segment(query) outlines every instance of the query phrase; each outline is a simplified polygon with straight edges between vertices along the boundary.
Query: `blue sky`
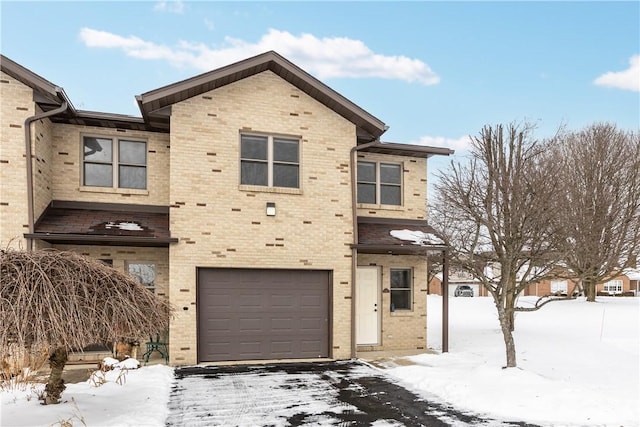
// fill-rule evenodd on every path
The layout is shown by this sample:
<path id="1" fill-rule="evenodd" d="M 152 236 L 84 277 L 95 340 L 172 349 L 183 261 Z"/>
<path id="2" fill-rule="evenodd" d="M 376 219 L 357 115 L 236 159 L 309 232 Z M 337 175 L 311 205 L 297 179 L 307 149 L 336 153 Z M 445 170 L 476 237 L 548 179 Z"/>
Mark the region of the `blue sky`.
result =
<path id="1" fill-rule="evenodd" d="M 625 129 L 640 129 L 640 2 L 190 2 L 184 1 L 94 2 L 57 2 L 1 1 L 1 53 L 63 88 L 77 109 L 139 115 L 134 96 L 268 50 L 274 49 L 389 125 L 382 141 L 448 146 L 463 154 L 468 135 L 477 135 L 484 124 L 528 121 L 537 124 L 537 136 L 550 137 L 561 124 L 574 130 L 598 121 L 610 121 Z M 429 163 L 434 169 L 447 162 L 442 159 Z"/>

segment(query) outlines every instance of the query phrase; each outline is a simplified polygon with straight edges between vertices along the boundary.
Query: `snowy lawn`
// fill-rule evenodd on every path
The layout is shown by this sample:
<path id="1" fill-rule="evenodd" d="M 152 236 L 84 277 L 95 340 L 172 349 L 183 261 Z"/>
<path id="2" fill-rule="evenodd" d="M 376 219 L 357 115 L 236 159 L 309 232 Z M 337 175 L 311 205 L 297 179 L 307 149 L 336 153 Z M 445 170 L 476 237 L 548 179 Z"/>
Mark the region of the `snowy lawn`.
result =
<path id="1" fill-rule="evenodd" d="M 515 335 L 519 369 L 501 369 L 505 362 L 504 346 L 491 298 L 450 298 L 450 342 L 448 354 L 428 354 L 412 357 L 415 365 L 396 367 L 382 371 L 409 389 L 430 399 L 449 403 L 459 409 L 494 418 L 525 421 L 546 426 L 620 426 L 631 427 L 640 425 L 639 406 L 639 344 L 640 298 L 617 298 L 599 297 L 597 303 L 587 303 L 582 300 L 552 303 L 533 313 L 517 314 Z M 34 391 L 1 392 L 1 426 L 40 426 L 61 425 L 65 420 L 79 426 L 163 426 L 169 411 L 167 405 L 173 380 L 173 369 L 161 364 L 127 371 L 124 380 L 116 381 L 121 371 L 117 370 L 107 372 L 104 384 L 96 388 L 95 381 L 67 385 L 61 405 L 40 406 Z M 440 331 L 441 297 L 430 295 L 428 299 L 428 335 L 430 345 L 437 350 L 441 340 Z M 533 298 L 520 298 L 520 305 L 532 304 Z"/>
<path id="2" fill-rule="evenodd" d="M 587 303 L 583 299 L 550 303 L 537 312 L 523 312 L 516 315 L 515 341 L 519 368 L 502 370 L 506 360 L 503 340 L 492 299 L 486 298 L 450 298 L 449 354 L 422 354 L 411 358 L 417 365 L 393 368 L 387 372 L 411 390 L 426 396 L 436 396 L 460 409 L 504 419 L 525 421 L 546 426 L 640 426 L 640 354 L 639 350 L 640 298 L 598 297 L 596 303 Z M 428 336 L 430 345 L 441 350 L 441 296 L 429 295 L 428 300 Z M 536 297 L 523 297 L 518 301 L 521 306 L 533 305 Z"/>

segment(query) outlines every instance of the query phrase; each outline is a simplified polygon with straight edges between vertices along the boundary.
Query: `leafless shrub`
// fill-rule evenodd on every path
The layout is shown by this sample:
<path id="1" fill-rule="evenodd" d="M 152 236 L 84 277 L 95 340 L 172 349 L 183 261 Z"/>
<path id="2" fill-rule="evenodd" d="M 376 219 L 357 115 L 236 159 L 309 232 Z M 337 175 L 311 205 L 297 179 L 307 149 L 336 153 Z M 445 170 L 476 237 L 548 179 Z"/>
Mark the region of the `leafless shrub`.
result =
<path id="1" fill-rule="evenodd" d="M 158 331 L 167 329 L 171 310 L 167 301 L 159 298 L 140 285 L 135 279 L 96 260 L 71 252 L 52 250 L 25 251 L 1 250 L 0 255 L 0 322 L 3 326 L 0 330 L 0 357 L 5 358 L 16 348 L 27 349 L 31 352 L 47 352 L 52 371 L 46 391 L 51 396 L 46 403 L 57 403 L 64 387 L 61 374 L 67 359 L 67 351 L 80 349 L 96 342 L 110 342 L 120 340 L 134 340 L 140 336 L 154 334 Z"/>

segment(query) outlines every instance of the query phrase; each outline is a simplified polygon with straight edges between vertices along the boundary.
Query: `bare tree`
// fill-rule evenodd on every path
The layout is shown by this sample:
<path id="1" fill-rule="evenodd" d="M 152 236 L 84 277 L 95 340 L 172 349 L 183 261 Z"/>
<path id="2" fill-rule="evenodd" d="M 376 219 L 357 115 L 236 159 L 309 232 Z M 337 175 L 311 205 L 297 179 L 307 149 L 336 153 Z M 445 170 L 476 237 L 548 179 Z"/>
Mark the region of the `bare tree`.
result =
<path id="1" fill-rule="evenodd" d="M 478 137 L 471 137 L 472 149 L 468 162 L 452 162 L 449 169 L 439 174 L 436 189 L 436 202 L 431 205 L 433 211 L 430 216 L 432 224 L 443 233 L 452 250 L 453 261 L 479 280 L 493 298 L 497 310 L 506 349 L 506 367 L 516 367 L 515 343 L 513 336 L 515 311 L 522 310 L 516 307 L 516 298 L 528 285 L 551 275 L 557 253 L 550 243 L 550 220 L 552 213 L 549 203 L 555 184 L 548 177 L 541 164 L 546 146 L 533 139 L 531 126 L 511 124 L 507 126 L 484 127 Z"/>
<path id="2" fill-rule="evenodd" d="M 556 179 L 558 188 L 554 196 L 556 215 L 554 219 L 556 243 L 564 253 L 564 263 L 582 283 L 587 301 L 595 301 L 597 285 L 619 275 L 624 268 L 629 267 L 640 248 L 640 134 L 621 130 L 609 123 L 596 123 L 577 132 L 566 133 L 558 137 L 559 143 L 549 153 L 550 160 L 558 163 Z"/>
<path id="3" fill-rule="evenodd" d="M 45 389 L 44 403 L 58 403 L 65 387 L 61 375 L 67 360 L 68 351 L 81 349 L 96 342 L 111 342 L 124 339 L 136 339 L 142 336 L 153 334 L 168 327 L 170 312 L 168 302 L 157 297 L 131 277 L 96 260 L 70 252 L 43 250 L 30 252 L 8 250 L 0 252 L 0 354 L 2 356 L 18 349 L 25 349 L 29 352 L 45 351 L 49 353 L 51 373 Z"/>

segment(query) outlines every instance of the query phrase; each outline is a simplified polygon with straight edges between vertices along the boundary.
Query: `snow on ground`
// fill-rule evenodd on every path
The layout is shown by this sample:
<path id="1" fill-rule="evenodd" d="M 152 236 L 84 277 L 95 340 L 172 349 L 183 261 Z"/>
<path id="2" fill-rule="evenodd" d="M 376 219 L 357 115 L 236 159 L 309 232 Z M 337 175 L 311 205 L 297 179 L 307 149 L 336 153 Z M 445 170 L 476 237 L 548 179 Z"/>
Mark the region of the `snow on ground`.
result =
<path id="1" fill-rule="evenodd" d="M 411 390 L 430 397 L 436 396 L 460 409 L 504 419 L 525 421 L 546 426 L 640 426 L 640 359 L 639 342 L 640 298 L 599 297 L 595 303 L 588 303 L 582 299 L 550 303 L 537 312 L 521 312 L 516 315 L 515 339 L 518 369 L 503 369 L 506 359 L 503 340 L 492 298 L 450 298 L 449 353 L 419 355 L 411 358 L 417 365 L 396 367 L 387 372 Z M 428 300 L 428 334 L 430 346 L 441 350 L 441 296 L 429 295 Z M 520 306 L 531 306 L 535 301 L 534 296 L 519 299 Z"/>
<path id="2" fill-rule="evenodd" d="M 505 362 L 504 346 L 495 310 L 489 297 L 473 298 L 450 298 L 449 354 L 421 354 L 411 358 L 415 365 L 393 367 L 382 371 L 411 390 L 428 398 L 449 403 L 459 409 L 494 418 L 525 421 L 545 426 L 639 426 L 640 298 L 598 297 L 597 303 L 587 303 L 583 299 L 551 303 L 536 312 L 517 314 L 515 335 L 518 369 L 501 369 Z M 58 425 L 68 420 L 75 425 L 100 426 L 163 426 L 168 415 L 169 392 L 174 382 L 172 369 L 162 364 L 125 371 L 124 380 L 116 381 L 121 371 L 117 369 L 106 373 L 104 385 L 94 387 L 99 380 L 67 385 L 62 404 L 42 406 L 33 391 L 0 391 L 0 426 L 43 426 Z M 428 338 L 431 347 L 438 350 L 441 339 L 441 297 L 430 295 L 428 299 Z M 533 305 L 534 298 L 520 298 L 520 305 Z"/>
<path id="3" fill-rule="evenodd" d="M 92 380 L 68 385 L 62 396 L 64 402 L 56 405 L 41 405 L 37 398 L 37 392 L 43 389 L 43 384 L 35 390 L 30 389 L 11 392 L 0 392 L 1 405 L 0 426 L 49 426 L 70 425 L 135 427 L 142 426 L 164 426 L 165 420 L 169 413 L 168 405 L 170 389 L 174 381 L 172 368 L 162 365 L 155 365 L 133 370 L 116 369 L 104 373 L 100 372 L 96 373 Z"/>

